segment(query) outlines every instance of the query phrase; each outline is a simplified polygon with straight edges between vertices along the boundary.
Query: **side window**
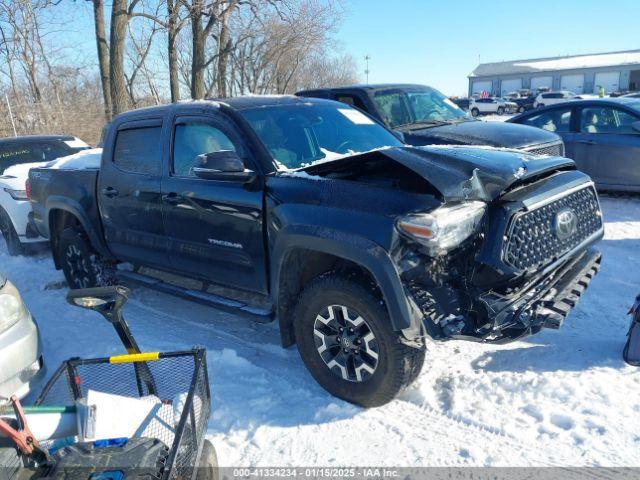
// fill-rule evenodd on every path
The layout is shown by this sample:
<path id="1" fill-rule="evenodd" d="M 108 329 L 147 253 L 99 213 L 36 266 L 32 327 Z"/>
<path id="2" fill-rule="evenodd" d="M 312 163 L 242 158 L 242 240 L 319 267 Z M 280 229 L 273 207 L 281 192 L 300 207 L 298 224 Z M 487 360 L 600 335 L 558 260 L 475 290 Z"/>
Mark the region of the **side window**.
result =
<path id="1" fill-rule="evenodd" d="M 118 131 L 115 144 L 113 161 L 116 166 L 121 169 L 128 172 L 151 175 L 159 175 L 161 163 L 161 127 L 159 126 L 127 129 Z"/>
<path id="2" fill-rule="evenodd" d="M 226 150 L 238 151 L 236 146 L 223 131 L 211 124 L 200 122 L 189 122 L 175 125 L 172 166 L 174 175 L 179 176 L 195 176 L 192 171 L 193 167 L 203 166 L 198 156 L 203 154 Z"/>
<path id="3" fill-rule="evenodd" d="M 558 133 L 567 133 L 571 131 L 571 107 L 561 108 L 538 114 L 534 114 L 522 120 L 522 124 L 531 126 Z"/>
<path id="4" fill-rule="evenodd" d="M 582 109 L 580 119 L 580 131 L 584 133 L 592 133 L 596 134 L 600 133 L 619 134 L 634 134 L 632 124 L 640 119 L 639 118 L 623 110 L 613 107 L 606 106 L 604 107 L 587 107 Z"/>
<path id="5" fill-rule="evenodd" d="M 365 106 L 361 99 L 353 95 L 339 94 L 335 97 L 337 101 L 344 103 L 357 108 L 361 110 L 366 110 Z"/>

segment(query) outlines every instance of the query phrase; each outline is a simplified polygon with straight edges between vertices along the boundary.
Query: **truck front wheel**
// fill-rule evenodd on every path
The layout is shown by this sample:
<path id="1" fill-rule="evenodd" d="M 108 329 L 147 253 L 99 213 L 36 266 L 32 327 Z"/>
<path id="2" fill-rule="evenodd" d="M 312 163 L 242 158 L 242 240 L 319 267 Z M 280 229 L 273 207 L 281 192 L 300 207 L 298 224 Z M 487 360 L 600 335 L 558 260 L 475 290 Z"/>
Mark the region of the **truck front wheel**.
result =
<path id="1" fill-rule="evenodd" d="M 71 227 L 61 231 L 58 242 L 58 258 L 68 284 L 71 289 L 105 286 L 113 284 L 115 269 L 93 249 L 84 231 L 77 227 Z"/>
<path id="2" fill-rule="evenodd" d="M 370 288 L 336 274 L 325 274 L 312 281 L 304 290 L 299 298 L 294 314 L 294 326 L 296 341 L 301 357 L 312 375 L 319 384 L 332 394 L 347 401 L 367 407 L 381 406 L 389 402 L 416 378 L 424 363 L 425 351 L 405 345 L 399 341 L 398 333 L 393 330 L 387 311 L 383 303 Z"/>

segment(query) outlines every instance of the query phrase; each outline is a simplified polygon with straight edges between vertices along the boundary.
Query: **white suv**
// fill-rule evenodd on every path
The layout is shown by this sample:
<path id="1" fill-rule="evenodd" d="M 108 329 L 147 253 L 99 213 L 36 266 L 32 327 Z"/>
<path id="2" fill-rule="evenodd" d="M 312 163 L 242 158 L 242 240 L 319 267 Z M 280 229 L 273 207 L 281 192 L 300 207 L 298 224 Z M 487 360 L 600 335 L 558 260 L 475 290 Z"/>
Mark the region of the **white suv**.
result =
<path id="1" fill-rule="evenodd" d="M 469 110 L 472 116 L 476 117 L 482 114 L 494 113 L 500 115 L 517 111 L 518 106 L 515 102 L 511 102 L 499 97 L 490 97 L 486 98 L 474 98 L 470 99 Z"/>
<path id="2" fill-rule="evenodd" d="M 570 91 L 555 91 L 553 92 L 548 92 L 540 93 L 536 98 L 533 105 L 534 108 L 541 108 L 545 106 L 561 103 L 574 99 L 576 96 L 576 94 Z"/>

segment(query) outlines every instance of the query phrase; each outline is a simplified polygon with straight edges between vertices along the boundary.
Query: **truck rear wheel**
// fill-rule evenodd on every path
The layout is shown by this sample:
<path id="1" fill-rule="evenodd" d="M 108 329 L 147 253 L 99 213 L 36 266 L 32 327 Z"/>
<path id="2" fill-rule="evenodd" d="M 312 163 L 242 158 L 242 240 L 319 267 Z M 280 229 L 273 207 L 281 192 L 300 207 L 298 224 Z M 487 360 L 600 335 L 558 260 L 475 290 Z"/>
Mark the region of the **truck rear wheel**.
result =
<path id="1" fill-rule="evenodd" d="M 326 274 L 312 281 L 303 291 L 294 312 L 294 329 L 298 349 L 305 364 L 316 381 L 330 393 L 347 401 L 367 407 L 381 406 L 389 402 L 416 378 L 424 363 L 425 351 L 405 345 L 399 341 L 398 333 L 393 330 L 386 308 L 370 288 L 336 274 Z"/>
<path id="2" fill-rule="evenodd" d="M 72 227 L 64 230 L 60 233 L 58 244 L 58 258 L 68 284 L 71 289 L 105 286 L 114 284 L 115 269 L 113 265 L 103 259 L 92 247 L 84 231 L 78 227 Z"/>

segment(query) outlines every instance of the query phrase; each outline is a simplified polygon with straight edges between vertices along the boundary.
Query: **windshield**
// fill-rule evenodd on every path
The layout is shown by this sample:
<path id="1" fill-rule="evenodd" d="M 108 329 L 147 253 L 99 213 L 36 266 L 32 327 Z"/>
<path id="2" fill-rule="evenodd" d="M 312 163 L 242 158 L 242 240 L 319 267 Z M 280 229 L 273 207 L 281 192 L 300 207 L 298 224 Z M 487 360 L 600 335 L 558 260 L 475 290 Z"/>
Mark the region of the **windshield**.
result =
<path id="1" fill-rule="evenodd" d="M 446 123 L 468 119 L 467 114 L 453 102 L 438 91 L 429 87 L 385 90 L 374 93 L 374 101 L 376 106 L 386 123 L 392 128 L 408 125 L 428 123 Z"/>
<path id="2" fill-rule="evenodd" d="M 27 140 L 23 141 L 9 142 L 4 145 L 0 144 L 0 175 L 8 168 L 15 165 L 27 163 L 42 162 L 46 162 L 84 150 L 89 147 L 84 142 L 76 141 L 67 141 L 37 142 Z"/>
<path id="3" fill-rule="evenodd" d="M 298 104 L 280 105 L 245 110 L 240 112 L 250 124 L 273 157 L 280 169 L 294 169 L 304 167 L 319 161 L 325 161 L 389 146 L 401 146 L 402 144 L 392 133 L 359 111 L 343 104 L 323 104 L 299 103 Z"/>

